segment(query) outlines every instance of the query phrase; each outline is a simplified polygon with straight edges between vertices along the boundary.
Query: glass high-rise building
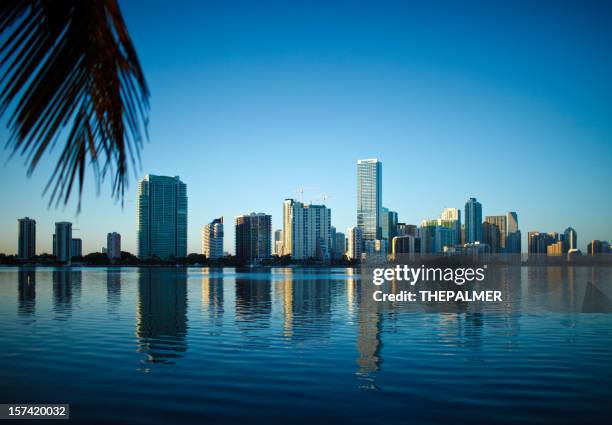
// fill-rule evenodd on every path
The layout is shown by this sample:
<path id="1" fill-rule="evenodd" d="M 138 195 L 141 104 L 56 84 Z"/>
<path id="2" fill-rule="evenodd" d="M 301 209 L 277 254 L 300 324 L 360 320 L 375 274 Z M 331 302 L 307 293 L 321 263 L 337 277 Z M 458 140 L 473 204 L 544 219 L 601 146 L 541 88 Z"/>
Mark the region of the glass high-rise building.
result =
<path id="1" fill-rule="evenodd" d="M 547 247 L 559 241 L 558 240 L 556 233 L 552 232 L 547 233 L 543 233 L 538 231 L 529 231 L 528 234 L 528 254 L 547 254 Z"/>
<path id="2" fill-rule="evenodd" d="M 518 224 L 518 217 L 516 212 L 511 211 L 507 213 L 507 232 L 508 234 L 519 231 Z"/>
<path id="3" fill-rule="evenodd" d="M 261 260 L 267 259 L 271 257 L 272 221 L 272 216 L 262 213 L 252 213 L 235 217 L 235 250 L 236 256 L 239 260 L 250 263 L 255 263 Z"/>
<path id="4" fill-rule="evenodd" d="M 577 249 L 577 232 L 571 227 L 569 227 L 564 231 L 562 243 L 563 241 L 563 252 L 566 253 L 571 249 Z"/>
<path id="5" fill-rule="evenodd" d="M 455 233 L 454 244 L 461 244 L 461 213 L 460 209 L 456 208 L 444 208 L 440 216 L 440 225 L 453 228 Z"/>
<path id="6" fill-rule="evenodd" d="M 138 258 L 145 259 L 155 256 L 163 259 L 171 257 L 185 257 L 187 253 L 187 197 L 186 184 L 182 182 L 178 176 L 173 177 L 152 175 L 146 175 L 144 179 L 139 181 L 138 185 L 137 206 L 137 224 Z"/>
<path id="7" fill-rule="evenodd" d="M 507 227 L 507 215 L 497 215 L 495 216 L 485 216 L 485 223 L 488 223 L 497 227 L 499 234 L 498 247 L 497 251 L 492 249 L 492 252 L 506 252 Z"/>
<path id="8" fill-rule="evenodd" d="M 467 243 L 482 242 L 482 205 L 474 198 L 469 198 L 465 205 L 465 209 L 464 213 L 465 219 L 465 242 Z"/>
<path id="9" fill-rule="evenodd" d="M 491 221 L 487 220 L 482 223 L 482 238 L 483 242 L 489 246 L 491 253 L 496 253 L 501 252 L 501 246 L 502 232 L 497 224 Z"/>
<path id="10" fill-rule="evenodd" d="M 341 232 L 336 232 L 335 237 L 333 243 L 333 255 L 334 259 L 341 259 L 345 255 L 346 249 L 346 235 Z"/>
<path id="11" fill-rule="evenodd" d="M 82 239 L 78 238 L 73 238 L 71 241 L 71 256 L 74 257 L 82 257 Z"/>
<path id="12" fill-rule="evenodd" d="M 387 208 L 383 207 L 382 210 L 381 226 L 382 234 L 382 239 L 387 239 L 389 249 L 391 249 L 391 242 L 393 238 L 397 235 L 398 213 Z"/>
<path id="13" fill-rule="evenodd" d="M 382 239 L 382 163 L 376 159 L 366 159 L 357 161 L 357 225 L 361 230 L 363 240 L 373 240 Z"/>
<path id="14" fill-rule="evenodd" d="M 507 228 L 506 243 L 505 252 L 512 254 L 520 254 L 522 250 L 521 237 L 521 233 L 518 227 L 518 217 L 516 212 L 511 211 L 507 213 Z"/>
<path id="15" fill-rule="evenodd" d="M 36 221 L 27 217 L 18 220 L 18 259 L 30 259 L 36 255 Z"/>
<path id="16" fill-rule="evenodd" d="M 72 223 L 68 222 L 55 222 L 55 232 L 53 236 L 53 254 L 58 262 L 68 263 L 71 261 L 72 255 Z"/>

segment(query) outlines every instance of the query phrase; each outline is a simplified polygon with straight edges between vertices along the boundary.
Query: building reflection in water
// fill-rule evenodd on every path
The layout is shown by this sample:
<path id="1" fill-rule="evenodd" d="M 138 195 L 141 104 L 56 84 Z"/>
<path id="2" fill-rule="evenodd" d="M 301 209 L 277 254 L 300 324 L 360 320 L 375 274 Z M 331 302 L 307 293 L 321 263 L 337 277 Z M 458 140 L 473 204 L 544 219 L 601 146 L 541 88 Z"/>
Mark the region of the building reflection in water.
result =
<path id="1" fill-rule="evenodd" d="M 208 317 L 211 323 L 216 326 L 221 326 L 224 312 L 224 301 L 222 269 L 203 268 L 202 271 L 201 298 L 202 310 Z"/>
<path id="2" fill-rule="evenodd" d="M 139 346 L 138 351 L 147 355 L 144 363 L 157 363 L 174 364 L 176 359 L 182 357 L 187 348 L 186 338 L 187 330 L 187 274 L 185 270 L 173 269 L 140 269 L 138 273 L 138 295 L 136 317 L 136 330 Z"/>
<path id="3" fill-rule="evenodd" d="M 367 280 L 362 279 L 357 286 L 358 293 L 357 297 L 358 301 L 358 319 L 357 344 L 358 355 L 357 362 L 358 368 L 356 373 L 361 382 L 360 388 L 367 389 L 377 390 L 374 373 L 379 370 L 382 362 L 381 355 L 382 345 L 381 331 L 382 333 L 382 319 L 381 308 L 382 304 L 373 300 L 373 291 L 379 289 L 372 284 L 368 284 Z"/>
<path id="4" fill-rule="evenodd" d="M 346 281 L 346 289 L 347 311 L 348 317 L 352 320 L 354 316 L 355 311 L 357 286 L 356 272 L 354 268 L 347 268 L 346 271 L 347 276 Z"/>
<path id="5" fill-rule="evenodd" d="M 109 312 L 116 312 L 121 301 L 121 270 L 117 269 L 109 268 L 107 271 L 107 304 Z"/>
<path id="6" fill-rule="evenodd" d="M 542 308 L 548 311 L 564 313 L 571 312 L 606 313 L 612 312 L 612 289 L 608 284 L 610 280 L 610 268 L 600 267 L 571 267 L 550 266 L 546 267 L 529 267 L 527 273 L 527 290 L 530 297 L 531 307 Z M 567 322 L 567 326 L 573 326 L 578 316 L 573 316 L 573 322 Z"/>
<path id="7" fill-rule="evenodd" d="M 581 307 L 581 311 L 587 313 L 608 313 L 612 312 L 612 289 L 610 285 L 611 277 L 610 268 L 596 267 L 592 267 L 586 272 L 589 277 L 586 278 L 587 282 Z M 572 279 L 575 269 L 571 267 Z"/>
<path id="8" fill-rule="evenodd" d="M 82 277 L 82 273 L 81 269 L 59 268 L 52 271 L 53 293 L 53 307 L 57 320 L 65 320 L 71 315 L 73 302 L 78 302 L 81 293 Z"/>
<path id="9" fill-rule="evenodd" d="M 293 330 L 293 269 L 289 268 L 283 271 L 283 278 L 281 282 L 281 287 L 279 293 L 282 293 L 283 316 L 283 335 L 286 337 L 291 337 Z"/>
<path id="10" fill-rule="evenodd" d="M 249 269 L 248 271 L 237 269 L 237 276 L 235 282 L 235 318 L 237 326 L 242 330 L 246 332 L 248 336 L 256 337 L 259 329 L 266 329 L 270 327 L 272 307 L 271 279 L 270 269 L 255 270 Z M 247 277 L 241 277 L 241 273 L 254 273 L 254 275 Z"/>
<path id="11" fill-rule="evenodd" d="M 284 273 L 279 289 L 282 293 L 283 312 L 284 316 L 283 325 L 283 332 L 284 336 L 293 340 L 301 340 L 328 337 L 331 329 L 332 301 L 332 295 L 331 286 L 333 285 L 328 276 L 317 277 L 301 278 L 300 275 L 289 270 Z"/>
<path id="12" fill-rule="evenodd" d="M 18 272 L 18 313 L 21 315 L 31 315 L 35 313 L 36 291 L 36 272 L 33 270 L 20 270 Z"/>

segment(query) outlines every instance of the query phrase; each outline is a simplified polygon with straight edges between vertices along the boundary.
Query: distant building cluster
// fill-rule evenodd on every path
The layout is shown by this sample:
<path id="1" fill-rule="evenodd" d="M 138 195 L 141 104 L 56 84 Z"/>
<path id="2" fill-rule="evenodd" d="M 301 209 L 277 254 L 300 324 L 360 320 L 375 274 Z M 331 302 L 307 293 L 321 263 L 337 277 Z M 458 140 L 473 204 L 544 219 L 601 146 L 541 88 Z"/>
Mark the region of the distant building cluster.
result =
<path id="1" fill-rule="evenodd" d="M 82 239 L 73 237 L 73 228 L 71 222 L 56 222 L 54 226 L 55 230 L 52 236 L 52 254 L 59 263 L 70 264 L 74 259 L 78 259 L 83 256 L 83 244 Z M 37 256 L 36 247 L 36 221 L 27 217 L 18 220 L 18 258 L 21 260 L 30 260 Z M 121 255 L 121 237 L 119 233 L 114 232 L 107 235 L 107 246 L 102 249 L 107 255 L 110 260 L 120 259 Z"/>
<path id="2" fill-rule="evenodd" d="M 394 257 L 405 254 L 520 254 L 522 250 L 518 214 L 512 211 L 497 215 L 483 215 L 483 205 L 473 196 L 466 201 L 463 211 L 453 207 L 444 208 L 438 217 L 422 220 L 419 226 L 399 221 L 398 213 L 383 206 L 382 187 L 382 163 L 376 159 L 357 160 L 357 196 L 356 225 L 347 229 L 346 233 L 340 232 L 332 225 L 331 208 L 288 198 L 283 201 L 282 229 L 272 230 L 272 216 L 264 213 L 251 213 L 235 217 L 235 257 L 246 263 L 260 263 L 274 255 L 298 261 L 318 261 L 324 263 L 342 259 L 360 260 L 368 256 Z M 138 183 L 136 208 L 137 254 L 140 259 L 164 259 L 181 258 L 187 256 L 187 229 L 188 209 L 187 186 L 179 177 L 160 176 L 148 174 Z M 580 255 L 576 230 L 569 226 L 563 233 L 531 231 L 527 235 L 528 255 L 565 256 Z M 67 263 L 83 255 L 81 238 L 73 238 L 72 222 L 56 222 L 53 237 L 52 252 L 58 262 Z M 201 234 L 202 253 L 207 259 L 218 260 L 224 257 L 224 219 L 220 216 L 202 227 Z M 36 220 L 26 217 L 19 220 L 18 257 L 21 261 L 36 257 Z M 111 262 L 121 259 L 121 235 L 115 232 L 107 234 L 107 244 L 102 250 Z M 612 253 L 609 242 L 593 239 L 587 246 L 587 254 L 592 255 Z"/>
<path id="3" fill-rule="evenodd" d="M 511 211 L 504 215 L 486 216 L 483 222 L 482 205 L 476 198 L 469 198 L 464 207 L 464 225 L 460 209 L 454 208 L 444 208 L 439 217 L 423 220 L 419 226 L 399 222 L 397 213 L 382 206 L 382 163 L 376 159 L 366 159 L 357 161 L 357 227 L 361 232 L 349 229 L 354 238 L 361 238 L 361 244 L 353 240 L 351 252 L 346 254 L 350 258 L 358 258 L 363 255 L 433 254 L 448 254 L 477 252 L 482 253 L 521 253 L 521 235 L 518 225 L 517 213 Z"/>
<path id="4" fill-rule="evenodd" d="M 570 257 L 574 255 L 580 255 L 581 253 L 578 249 L 577 234 L 576 230 L 569 226 L 563 233 L 551 232 L 546 232 L 532 231 L 528 232 L 528 254 L 533 255 L 562 256 L 567 254 Z M 587 245 L 587 255 L 595 255 L 612 253 L 609 241 L 591 240 Z"/>

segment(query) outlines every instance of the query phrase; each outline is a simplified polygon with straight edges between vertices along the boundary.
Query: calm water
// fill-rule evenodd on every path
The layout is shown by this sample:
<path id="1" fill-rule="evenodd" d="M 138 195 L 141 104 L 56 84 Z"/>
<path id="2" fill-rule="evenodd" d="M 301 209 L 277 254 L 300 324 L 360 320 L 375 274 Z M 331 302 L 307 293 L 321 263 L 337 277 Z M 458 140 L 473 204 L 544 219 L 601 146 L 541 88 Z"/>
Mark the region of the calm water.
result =
<path id="1" fill-rule="evenodd" d="M 32 269 L 0 268 L 1 402 L 71 403 L 71 420 L 86 423 L 229 423 L 242 424 L 383 423 L 450 424 L 499 423 L 610 424 L 612 407 L 612 269 L 585 268 L 495 270 L 489 285 L 504 290 L 503 304 L 446 306 L 373 303 L 370 286 L 350 269 L 286 269 L 237 271 L 233 269 Z"/>

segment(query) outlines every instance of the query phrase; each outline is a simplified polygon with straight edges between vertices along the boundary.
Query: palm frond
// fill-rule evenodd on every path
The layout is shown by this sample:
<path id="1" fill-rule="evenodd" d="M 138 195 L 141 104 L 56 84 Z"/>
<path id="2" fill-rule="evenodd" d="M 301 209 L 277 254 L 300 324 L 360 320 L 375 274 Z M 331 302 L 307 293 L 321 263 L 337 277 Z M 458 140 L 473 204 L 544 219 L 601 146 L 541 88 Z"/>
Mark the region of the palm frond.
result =
<path id="1" fill-rule="evenodd" d="M 79 208 L 88 164 L 92 167 L 98 186 L 110 175 L 113 195 L 122 200 L 129 176 L 128 168 L 140 160 L 140 153 L 147 124 L 149 91 L 139 61 L 116 0 L 1 0 L 0 5 L 0 35 L 3 41 L 0 51 L 0 116 L 10 111 L 8 122 L 10 134 L 8 145 L 12 152 L 26 157 L 29 176 L 52 146 L 65 140 L 58 161 L 45 190 L 50 192 L 49 205 L 68 201 L 76 182 L 78 182 Z"/>

